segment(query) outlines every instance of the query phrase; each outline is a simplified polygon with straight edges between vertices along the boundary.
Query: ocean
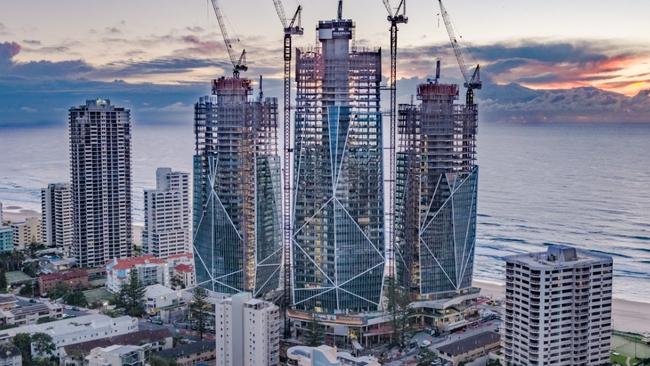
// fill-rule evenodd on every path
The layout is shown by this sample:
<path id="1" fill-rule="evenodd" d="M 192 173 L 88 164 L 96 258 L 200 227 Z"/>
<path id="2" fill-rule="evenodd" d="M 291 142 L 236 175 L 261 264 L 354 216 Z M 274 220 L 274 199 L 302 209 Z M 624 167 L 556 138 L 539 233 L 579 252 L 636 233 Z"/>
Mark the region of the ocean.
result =
<path id="1" fill-rule="evenodd" d="M 479 173 L 478 221 L 475 278 L 498 283 L 503 283 L 503 257 L 511 254 L 543 250 L 547 244 L 566 244 L 613 255 L 615 265 L 614 297 L 650 303 L 650 125 L 592 124 L 533 125 L 523 124 L 484 124 L 480 125 L 478 141 Z M 0 201 L 7 207 L 13 206 L 40 211 L 40 188 L 52 183 L 69 180 L 67 128 L 63 126 L 37 129 L 0 129 Z M 143 189 L 155 186 L 155 168 L 162 166 L 192 172 L 193 132 L 191 124 L 179 125 L 152 125 L 135 123 L 133 129 L 133 201 L 135 221 L 142 221 Z"/>

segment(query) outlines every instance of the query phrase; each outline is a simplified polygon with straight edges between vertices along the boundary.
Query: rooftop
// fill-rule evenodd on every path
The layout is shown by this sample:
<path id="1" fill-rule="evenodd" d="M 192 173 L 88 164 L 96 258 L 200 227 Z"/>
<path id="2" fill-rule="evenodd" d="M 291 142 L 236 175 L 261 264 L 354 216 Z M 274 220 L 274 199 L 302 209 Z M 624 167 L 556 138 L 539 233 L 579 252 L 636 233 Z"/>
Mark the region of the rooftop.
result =
<path id="1" fill-rule="evenodd" d="M 549 245 L 546 252 L 529 253 L 511 256 L 506 258 L 506 262 L 517 262 L 531 267 L 542 268 L 547 268 L 570 267 L 577 265 L 583 264 L 612 263 L 612 257 L 595 252 L 578 249 L 572 247 L 560 245 Z"/>
<path id="2" fill-rule="evenodd" d="M 216 347 L 214 341 L 199 341 L 201 342 L 196 342 L 177 346 L 174 348 L 161 351 L 156 354 L 163 358 L 169 358 L 174 359 L 188 355 L 192 355 L 209 351 L 215 351 Z"/>
<path id="3" fill-rule="evenodd" d="M 193 268 L 192 266 L 187 264 L 181 263 L 174 267 L 175 271 L 186 273 L 190 273 L 193 272 Z"/>
<path id="4" fill-rule="evenodd" d="M 168 295 L 173 295 L 177 293 L 173 290 L 169 288 L 159 284 L 154 284 L 149 286 L 145 287 L 145 297 L 151 298 L 156 297 L 158 297 Z"/>
<path id="5" fill-rule="evenodd" d="M 47 274 L 40 276 L 39 278 L 44 281 L 64 281 L 78 278 L 87 277 L 88 275 L 86 270 L 81 269 L 79 270 L 74 270 L 70 271 Z"/>
<path id="6" fill-rule="evenodd" d="M 470 351 L 494 344 L 498 344 L 500 341 L 500 335 L 494 332 L 488 331 L 454 342 L 448 344 L 437 348 L 439 352 L 452 356 L 456 356 L 464 354 Z"/>
<path id="7" fill-rule="evenodd" d="M 116 323 L 137 322 L 137 320 L 128 316 L 123 316 L 116 318 L 112 318 L 108 316 L 99 314 L 92 314 L 83 316 L 65 319 L 41 324 L 34 324 L 13 328 L 7 329 L 0 331 L 0 339 L 11 337 L 19 333 L 45 333 L 51 336 L 58 336 L 76 333 L 87 328 L 91 328 L 95 329 L 102 328 L 109 328 Z"/>
<path id="8" fill-rule="evenodd" d="M 106 338 L 65 346 L 65 350 L 67 354 L 78 352 L 85 354 L 89 353 L 93 349 L 99 347 L 107 347 L 114 344 L 131 345 L 140 345 L 157 342 L 173 336 L 170 330 L 166 328 L 159 328 L 161 329 L 149 330 L 143 330 L 123 335 Z"/>
<path id="9" fill-rule="evenodd" d="M 151 255 L 144 255 L 146 256 L 133 257 L 117 259 L 117 258 L 107 264 L 108 269 L 120 270 L 124 270 L 133 268 L 138 265 L 153 264 L 167 264 L 166 260 L 155 257 Z"/>

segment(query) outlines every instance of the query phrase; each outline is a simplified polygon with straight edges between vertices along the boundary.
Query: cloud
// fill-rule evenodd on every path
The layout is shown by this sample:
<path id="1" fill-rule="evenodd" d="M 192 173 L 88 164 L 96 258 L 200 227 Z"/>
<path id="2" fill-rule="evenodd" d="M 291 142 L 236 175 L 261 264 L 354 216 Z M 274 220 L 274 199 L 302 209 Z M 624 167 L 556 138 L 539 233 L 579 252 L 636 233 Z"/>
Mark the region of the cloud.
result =
<path id="1" fill-rule="evenodd" d="M 9 30 L 4 24 L 0 22 L 0 35 L 8 35 L 10 34 Z"/>
<path id="2" fill-rule="evenodd" d="M 105 29 L 105 33 L 112 34 L 122 34 L 122 32 L 119 28 L 115 27 L 106 27 Z"/>

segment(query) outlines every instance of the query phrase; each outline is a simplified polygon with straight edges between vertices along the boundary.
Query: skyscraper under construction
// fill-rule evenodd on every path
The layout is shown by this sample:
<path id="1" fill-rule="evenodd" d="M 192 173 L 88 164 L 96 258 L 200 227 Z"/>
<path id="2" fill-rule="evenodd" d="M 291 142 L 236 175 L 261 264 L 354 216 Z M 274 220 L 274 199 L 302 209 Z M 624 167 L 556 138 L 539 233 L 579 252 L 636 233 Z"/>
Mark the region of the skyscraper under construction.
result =
<path id="1" fill-rule="evenodd" d="M 294 191 L 292 246 L 292 300 L 295 310 L 325 313 L 362 312 L 379 310 L 384 276 L 384 240 L 382 142 L 382 121 L 380 107 L 381 50 L 357 49 L 351 45 L 355 26 L 352 20 L 342 18 L 341 3 L 339 3 L 338 19 L 319 22 L 317 29 L 320 44 L 315 49 L 297 49 L 296 70 L 297 92 L 295 118 Z"/>
<path id="2" fill-rule="evenodd" d="M 398 136 L 395 223 L 396 240 L 395 253 L 397 283 L 411 292 L 412 298 L 422 300 L 444 298 L 466 293 L 471 287 L 476 236 L 476 220 L 478 169 L 476 159 L 477 106 L 455 104 L 459 94 L 458 85 L 439 84 L 436 80 L 418 86 L 417 96 L 421 103 L 400 105 L 398 116 Z"/>
<path id="3" fill-rule="evenodd" d="M 280 163 L 277 147 L 277 99 L 271 98 L 252 100 L 251 80 L 240 78 L 223 78 L 213 81 L 212 95 L 203 97 L 195 105 L 195 136 L 193 216 L 195 265 L 198 284 L 212 291 L 229 294 L 247 291 L 259 296 L 278 288 L 282 255 Z"/>

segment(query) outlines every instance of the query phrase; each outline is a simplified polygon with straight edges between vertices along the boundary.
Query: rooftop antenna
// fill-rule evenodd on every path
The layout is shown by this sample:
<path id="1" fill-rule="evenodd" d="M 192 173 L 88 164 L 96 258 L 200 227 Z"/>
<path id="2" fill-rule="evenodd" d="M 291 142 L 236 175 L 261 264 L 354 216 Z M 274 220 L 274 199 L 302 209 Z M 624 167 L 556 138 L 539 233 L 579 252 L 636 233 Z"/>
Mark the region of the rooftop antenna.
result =
<path id="1" fill-rule="evenodd" d="M 340 20 L 342 19 L 343 7 L 343 0 L 339 0 L 338 5 L 338 18 L 336 19 Z"/>

